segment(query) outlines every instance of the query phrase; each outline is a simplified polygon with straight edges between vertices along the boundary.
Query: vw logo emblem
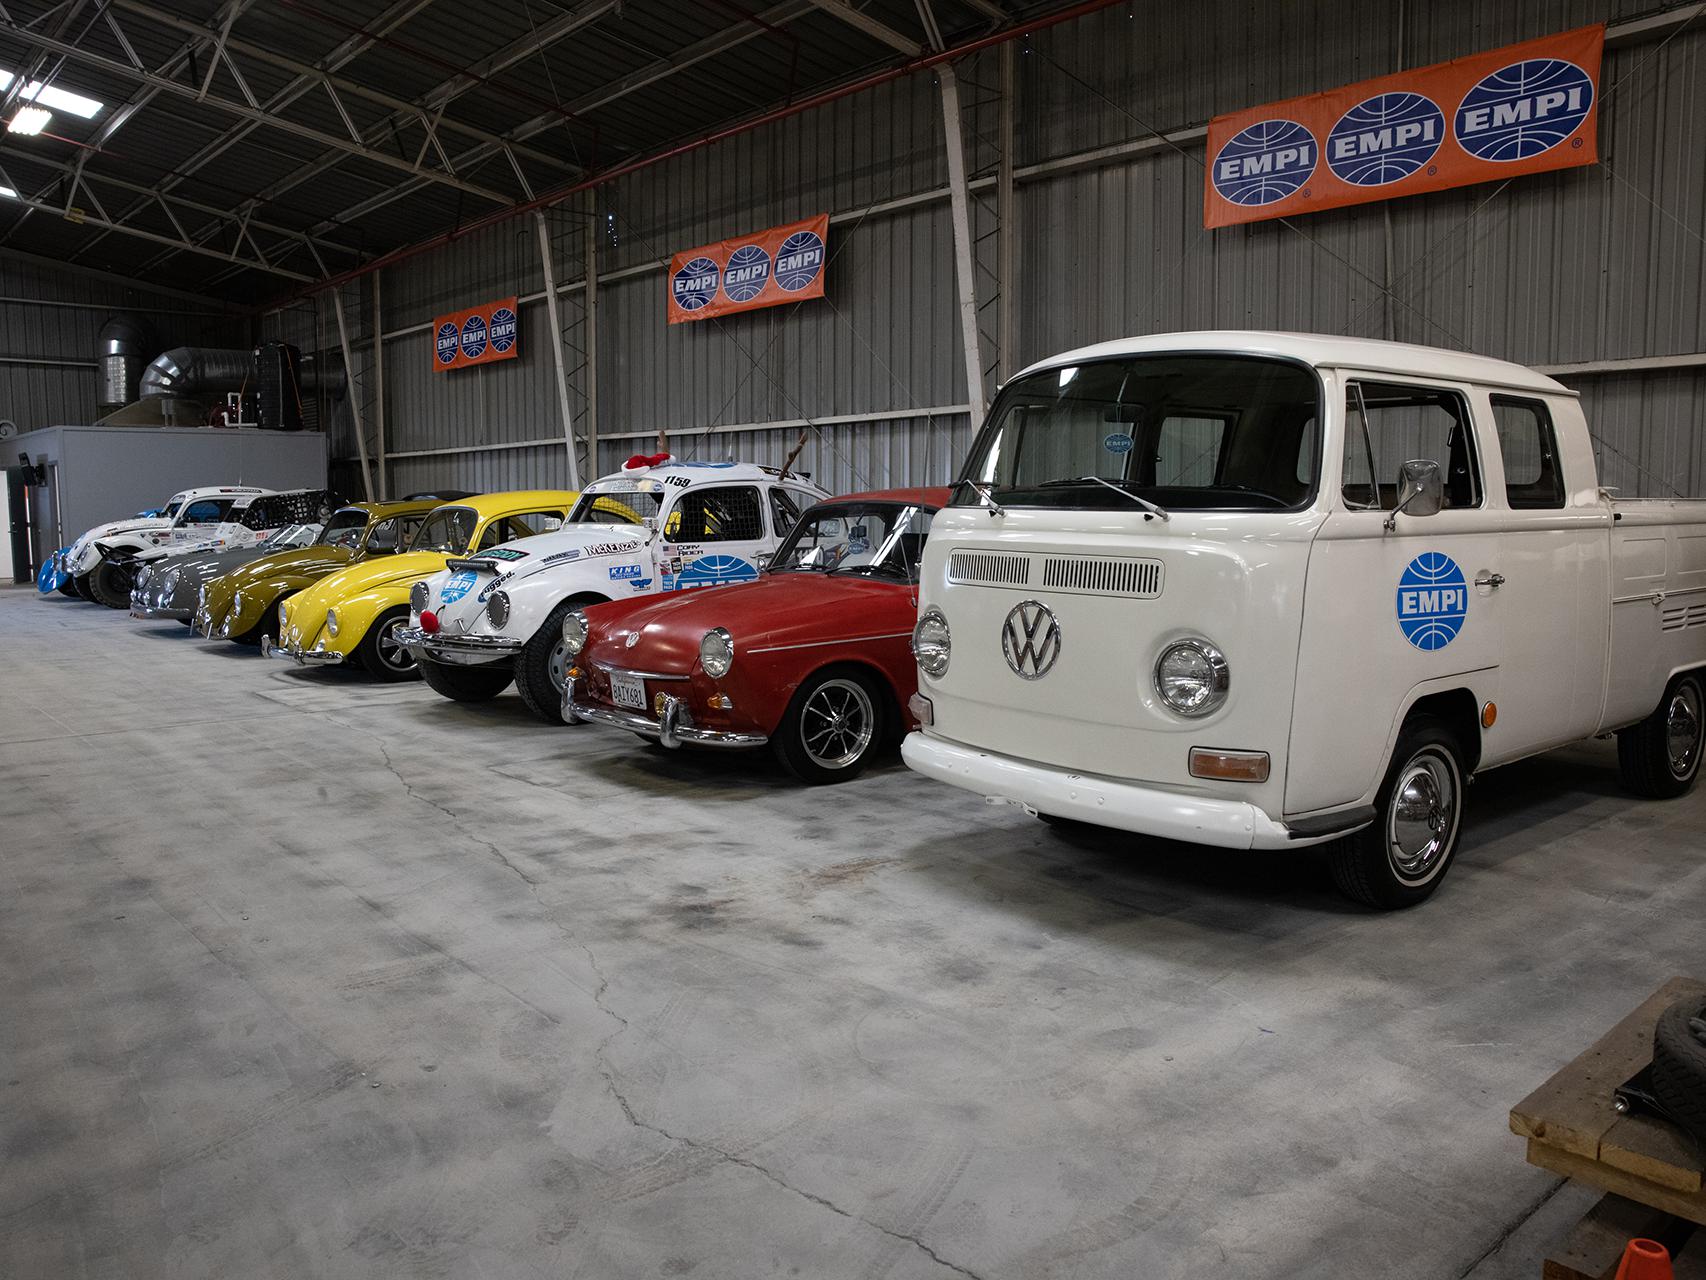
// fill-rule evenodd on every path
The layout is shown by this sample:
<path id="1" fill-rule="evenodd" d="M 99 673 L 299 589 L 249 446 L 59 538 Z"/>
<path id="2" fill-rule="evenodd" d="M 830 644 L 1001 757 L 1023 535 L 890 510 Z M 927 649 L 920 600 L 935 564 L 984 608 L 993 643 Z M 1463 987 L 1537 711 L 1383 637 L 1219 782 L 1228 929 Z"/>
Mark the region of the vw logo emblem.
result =
<path id="1" fill-rule="evenodd" d="M 625 647 L 632 648 L 636 646 L 640 639 L 640 631 L 630 631 L 625 640 Z"/>
<path id="2" fill-rule="evenodd" d="M 1007 615 L 1002 628 L 1002 649 L 1008 665 L 1020 677 L 1027 680 L 1040 679 L 1052 669 L 1061 652 L 1061 633 L 1056 617 L 1046 605 L 1033 600 L 1025 600 L 1014 607 Z"/>

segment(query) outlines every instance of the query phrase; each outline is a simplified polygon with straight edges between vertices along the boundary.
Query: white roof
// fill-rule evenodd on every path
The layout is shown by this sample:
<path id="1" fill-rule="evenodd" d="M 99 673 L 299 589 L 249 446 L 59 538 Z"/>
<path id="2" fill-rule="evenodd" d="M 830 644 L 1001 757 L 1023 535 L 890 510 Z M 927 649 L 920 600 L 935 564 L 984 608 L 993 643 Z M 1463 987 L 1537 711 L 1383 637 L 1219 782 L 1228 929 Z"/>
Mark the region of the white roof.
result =
<path id="1" fill-rule="evenodd" d="M 710 462 L 674 460 L 659 466 L 609 474 L 585 486 L 586 491 L 598 492 L 608 486 L 617 486 L 633 492 L 632 481 L 660 481 L 670 475 L 684 476 L 693 484 L 769 481 L 775 481 L 779 478 L 775 470 L 744 462 Z M 801 479 L 800 484 L 812 487 L 811 482 Z"/>
<path id="2" fill-rule="evenodd" d="M 1453 350 L 1372 339 L 1271 331 L 1234 331 L 1228 330 L 1157 334 L 1113 340 L 1053 356 L 1033 364 L 1018 375 L 1116 356 L 1196 351 L 1274 356 L 1298 360 L 1317 367 L 1346 367 L 1572 396 L 1576 393 L 1549 377 L 1515 363 Z"/>
<path id="3" fill-rule="evenodd" d="M 261 488 L 241 486 L 209 486 L 185 490 L 175 494 L 168 500 L 168 505 L 172 502 L 184 502 L 229 495 L 253 497 L 272 493 L 273 491 Z"/>

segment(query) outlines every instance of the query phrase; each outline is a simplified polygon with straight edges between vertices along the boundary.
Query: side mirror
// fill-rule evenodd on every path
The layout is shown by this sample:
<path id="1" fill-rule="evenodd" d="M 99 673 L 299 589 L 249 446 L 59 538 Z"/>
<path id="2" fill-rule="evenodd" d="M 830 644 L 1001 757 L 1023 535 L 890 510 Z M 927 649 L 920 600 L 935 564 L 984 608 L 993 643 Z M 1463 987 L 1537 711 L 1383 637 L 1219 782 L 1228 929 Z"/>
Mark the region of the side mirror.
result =
<path id="1" fill-rule="evenodd" d="M 1397 515 L 1401 512 L 1420 517 L 1437 514 L 1444 506 L 1444 475 L 1442 467 L 1436 460 L 1417 459 L 1404 462 L 1400 468 L 1398 482 L 1398 501 L 1394 510 L 1388 515 L 1385 525 L 1387 532 L 1395 529 Z"/>

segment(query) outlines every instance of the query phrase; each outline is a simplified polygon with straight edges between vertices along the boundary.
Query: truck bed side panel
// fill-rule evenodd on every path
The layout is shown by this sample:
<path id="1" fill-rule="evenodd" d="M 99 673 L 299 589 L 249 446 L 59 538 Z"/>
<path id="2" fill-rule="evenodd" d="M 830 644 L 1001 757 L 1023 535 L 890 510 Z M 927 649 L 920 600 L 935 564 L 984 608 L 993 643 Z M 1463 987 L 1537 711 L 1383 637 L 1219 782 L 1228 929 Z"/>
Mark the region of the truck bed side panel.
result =
<path id="1" fill-rule="evenodd" d="M 1676 671 L 1706 665 L 1706 500 L 1617 500 L 1613 505 L 1617 517 L 1612 534 L 1611 647 L 1601 731 L 1620 728 L 1643 718 L 1657 706 L 1668 680 Z"/>

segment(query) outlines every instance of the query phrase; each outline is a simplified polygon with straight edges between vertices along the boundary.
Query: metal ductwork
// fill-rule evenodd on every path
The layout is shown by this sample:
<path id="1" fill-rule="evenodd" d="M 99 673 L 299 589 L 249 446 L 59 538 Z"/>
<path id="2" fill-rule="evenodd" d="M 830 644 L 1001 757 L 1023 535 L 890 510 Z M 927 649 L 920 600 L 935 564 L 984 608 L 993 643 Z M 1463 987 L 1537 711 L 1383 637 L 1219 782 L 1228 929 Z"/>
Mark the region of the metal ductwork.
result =
<path id="1" fill-rule="evenodd" d="M 252 350 L 191 347 L 178 347 L 154 357 L 140 377 L 140 397 L 192 397 L 238 390 L 253 376 L 254 358 Z"/>
<path id="2" fill-rule="evenodd" d="M 104 413 L 131 403 L 138 398 L 139 379 L 148 360 L 148 353 L 154 349 L 154 338 L 147 325 L 135 317 L 125 314 L 118 314 L 109 318 L 100 331 L 97 342 L 98 405 Z"/>

